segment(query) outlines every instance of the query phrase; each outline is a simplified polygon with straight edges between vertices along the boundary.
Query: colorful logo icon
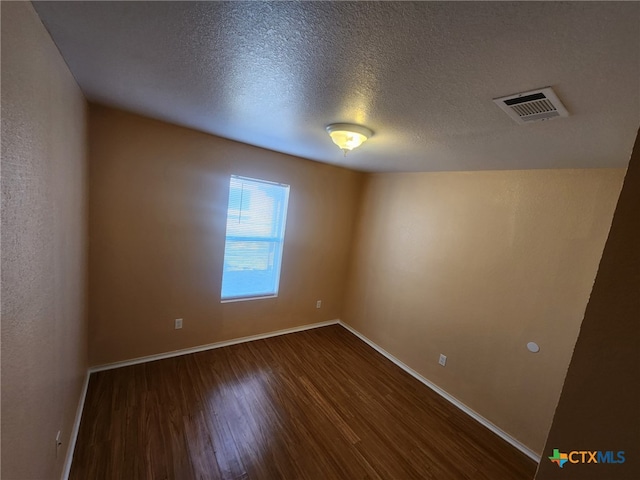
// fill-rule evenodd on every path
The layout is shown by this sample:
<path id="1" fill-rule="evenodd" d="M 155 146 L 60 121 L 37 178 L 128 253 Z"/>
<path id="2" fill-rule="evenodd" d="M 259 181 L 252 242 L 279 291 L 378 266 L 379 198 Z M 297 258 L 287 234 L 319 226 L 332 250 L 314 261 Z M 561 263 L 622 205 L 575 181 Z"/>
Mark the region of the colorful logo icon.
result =
<path id="1" fill-rule="evenodd" d="M 553 455 L 548 457 L 551 462 L 556 463 L 561 469 L 568 462 L 572 464 L 620 464 L 625 463 L 625 451 L 619 451 L 573 451 L 566 453 L 560 452 L 559 449 L 553 449 Z"/>
<path id="2" fill-rule="evenodd" d="M 559 449 L 554 449 L 553 452 L 553 456 L 548 457 L 552 462 L 557 464 L 560 468 L 563 468 L 564 464 L 569 461 L 568 460 L 568 454 L 559 452 Z"/>

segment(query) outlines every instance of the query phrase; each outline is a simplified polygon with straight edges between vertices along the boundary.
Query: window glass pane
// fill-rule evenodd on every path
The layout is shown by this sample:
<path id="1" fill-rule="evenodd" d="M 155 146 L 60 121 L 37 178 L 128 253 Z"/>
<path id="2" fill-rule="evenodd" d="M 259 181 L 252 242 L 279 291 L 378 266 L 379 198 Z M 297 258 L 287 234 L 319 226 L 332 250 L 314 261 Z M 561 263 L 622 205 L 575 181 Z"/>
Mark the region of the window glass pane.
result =
<path id="1" fill-rule="evenodd" d="M 278 290 L 289 190 L 289 186 L 244 177 L 232 176 L 230 182 L 221 299 L 247 298 L 277 295 Z"/>

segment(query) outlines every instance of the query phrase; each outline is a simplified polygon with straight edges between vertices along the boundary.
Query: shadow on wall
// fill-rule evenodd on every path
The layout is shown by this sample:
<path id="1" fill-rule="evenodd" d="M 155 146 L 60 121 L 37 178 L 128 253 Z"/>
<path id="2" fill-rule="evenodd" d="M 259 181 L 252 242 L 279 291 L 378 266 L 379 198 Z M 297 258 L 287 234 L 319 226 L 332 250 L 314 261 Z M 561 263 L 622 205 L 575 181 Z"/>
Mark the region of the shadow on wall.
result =
<path id="1" fill-rule="evenodd" d="M 537 474 L 535 480 L 636 480 L 640 478 L 640 381 L 640 214 L 640 135 L 638 135 L 589 302 Z M 584 455 L 578 452 L 589 450 L 589 454 Z"/>

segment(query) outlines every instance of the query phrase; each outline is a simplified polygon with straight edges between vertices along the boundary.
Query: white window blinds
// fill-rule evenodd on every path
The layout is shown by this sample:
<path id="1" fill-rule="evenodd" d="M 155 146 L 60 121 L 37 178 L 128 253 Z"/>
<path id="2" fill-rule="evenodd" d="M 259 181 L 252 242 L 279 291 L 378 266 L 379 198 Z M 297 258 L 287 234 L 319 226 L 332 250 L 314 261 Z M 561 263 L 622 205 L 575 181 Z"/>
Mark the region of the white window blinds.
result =
<path id="1" fill-rule="evenodd" d="M 289 191 L 288 185 L 247 178 L 233 175 L 230 180 L 221 299 L 227 300 L 277 296 L 279 283 Z"/>

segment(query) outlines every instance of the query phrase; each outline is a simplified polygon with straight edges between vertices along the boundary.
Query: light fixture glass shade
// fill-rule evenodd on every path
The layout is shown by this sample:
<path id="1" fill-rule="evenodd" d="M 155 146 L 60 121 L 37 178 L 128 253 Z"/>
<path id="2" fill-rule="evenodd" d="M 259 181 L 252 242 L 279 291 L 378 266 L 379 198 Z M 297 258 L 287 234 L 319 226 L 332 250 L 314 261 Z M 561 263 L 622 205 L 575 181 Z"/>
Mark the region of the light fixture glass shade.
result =
<path id="1" fill-rule="evenodd" d="M 334 143 L 341 149 L 346 152 L 358 147 L 374 134 L 370 129 L 362 126 L 349 124 L 331 124 L 326 127 L 326 129 Z"/>

